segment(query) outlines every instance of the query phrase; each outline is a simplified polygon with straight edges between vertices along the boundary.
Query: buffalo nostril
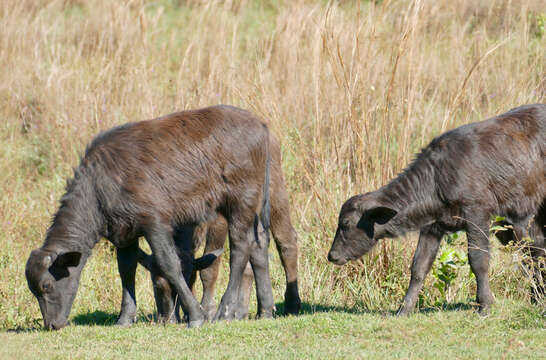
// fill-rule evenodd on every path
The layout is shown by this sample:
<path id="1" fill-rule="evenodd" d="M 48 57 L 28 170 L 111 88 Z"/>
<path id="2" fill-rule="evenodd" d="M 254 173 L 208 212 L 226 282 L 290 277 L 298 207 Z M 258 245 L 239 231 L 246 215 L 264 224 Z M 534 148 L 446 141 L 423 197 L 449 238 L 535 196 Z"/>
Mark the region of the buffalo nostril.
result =
<path id="1" fill-rule="evenodd" d="M 347 260 L 344 256 L 334 252 L 329 252 L 328 257 L 328 261 L 329 261 L 337 265 L 342 265 L 346 263 L 347 261 Z"/>

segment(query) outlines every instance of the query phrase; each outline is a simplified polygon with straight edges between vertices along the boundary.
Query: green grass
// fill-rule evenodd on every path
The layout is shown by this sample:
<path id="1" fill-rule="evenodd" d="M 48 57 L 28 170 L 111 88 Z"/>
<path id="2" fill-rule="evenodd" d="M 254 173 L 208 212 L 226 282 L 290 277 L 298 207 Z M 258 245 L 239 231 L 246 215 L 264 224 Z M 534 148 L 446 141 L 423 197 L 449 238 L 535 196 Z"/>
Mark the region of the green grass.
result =
<path id="1" fill-rule="evenodd" d="M 393 316 L 391 312 L 353 312 L 347 308 L 318 307 L 313 314 L 308 305 L 303 316 L 256 321 L 251 320 L 228 323 L 207 324 L 199 329 L 188 329 L 181 325 L 161 325 L 142 318 L 132 328 L 121 328 L 111 325 L 116 315 L 98 312 L 75 317 L 77 323 L 57 332 L 27 329 L 10 330 L 6 332 L 0 332 L 0 340 L 4 345 L 0 350 L 0 358 L 31 358 L 39 355 L 43 358 L 147 358 L 268 358 L 292 359 L 309 358 L 417 358 L 485 359 L 514 358 L 546 358 L 544 342 L 546 333 L 544 316 L 537 307 L 511 301 L 501 301 L 494 307 L 491 316 L 484 318 L 479 316 L 466 304 L 453 304 L 442 309 L 429 308 L 409 317 L 401 318 Z"/>

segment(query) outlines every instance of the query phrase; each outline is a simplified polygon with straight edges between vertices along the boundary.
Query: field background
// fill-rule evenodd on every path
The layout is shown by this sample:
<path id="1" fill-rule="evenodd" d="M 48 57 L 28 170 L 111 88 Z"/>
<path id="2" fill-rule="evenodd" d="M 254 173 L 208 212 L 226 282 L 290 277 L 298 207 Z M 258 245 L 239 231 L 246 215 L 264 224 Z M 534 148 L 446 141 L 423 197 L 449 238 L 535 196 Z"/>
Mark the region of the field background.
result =
<path id="1" fill-rule="evenodd" d="M 341 204 L 351 195 L 376 189 L 401 171 L 419 149 L 444 130 L 499 114 L 521 104 L 546 102 L 546 6 L 542 0 L 305 1 L 243 0 L 210 1 L 0 0 L 0 281 L 0 337 L 8 345 L 3 350 L 12 357 L 48 348 L 47 357 L 114 357 L 122 353 L 143 356 L 163 347 L 165 357 L 194 357 L 183 350 L 192 349 L 194 356 L 210 355 L 206 344 L 218 343 L 226 356 L 345 357 L 379 356 L 424 357 L 441 354 L 457 357 L 546 356 L 544 303 L 531 304 L 528 295 L 529 279 L 519 265 L 520 253 L 499 248 L 494 241 L 490 274 L 493 291 L 498 301 L 490 318 L 482 320 L 471 312 L 476 286 L 466 262 L 464 235 L 441 248 L 444 260 L 435 264 L 435 270 L 446 264 L 455 278 L 443 292 L 438 276 L 429 275 L 421 296 L 422 313 L 403 320 L 389 317 L 399 304 L 409 281 L 409 268 L 416 243 L 415 233 L 400 239 L 383 241 L 371 255 L 339 268 L 326 261 Z M 28 289 L 23 272 L 30 250 L 40 246 L 65 185 L 87 142 L 100 131 L 125 122 L 151 118 L 179 110 L 196 108 L 219 103 L 245 107 L 266 119 L 281 142 L 285 178 L 291 197 L 291 216 L 300 240 L 300 288 L 306 316 L 272 321 L 208 325 L 201 331 L 154 324 L 153 294 L 148 274 L 140 268 L 137 280 L 139 323 L 132 330 L 110 327 L 115 320 L 122 295 L 113 246 L 102 240 L 87 264 L 71 314 L 73 326 L 53 335 L 34 330 L 42 324 L 38 305 Z M 272 249 L 272 276 L 277 308 L 282 309 L 284 277 L 276 251 Z M 261 340 L 289 335 L 293 342 L 263 345 Z M 224 263 L 220 289 L 225 288 L 228 268 Z"/>

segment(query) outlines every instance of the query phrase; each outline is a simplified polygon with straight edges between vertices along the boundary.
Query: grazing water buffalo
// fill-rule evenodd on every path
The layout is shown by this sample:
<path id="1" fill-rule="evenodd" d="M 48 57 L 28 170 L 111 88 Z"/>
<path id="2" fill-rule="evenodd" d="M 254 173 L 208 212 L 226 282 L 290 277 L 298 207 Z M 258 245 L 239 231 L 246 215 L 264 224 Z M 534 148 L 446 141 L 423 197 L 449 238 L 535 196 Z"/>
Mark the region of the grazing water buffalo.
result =
<path id="1" fill-rule="evenodd" d="M 546 219 L 544 215 L 546 204 L 546 104 L 520 106 L 498 116 L 481 122 L 465 125 L 445 133 L 434 139 L 417 157 L 403 173 L 379 190 L 352 197 L 344 203 L 340 211 L 338 228 L 328 256 L 329 261 L 339 265 L 358 258 L 367 252 L 382 238 L 396 237 L 412 230 L 421 230 L 411 269 L 411 282 L 398 314 L 407 314 L 413 310 L 426 275 L 430 269 L 444 234 L 462 229 L 467 233 L 469 262 L 477 281 L 477 300 L 481 314 L 487 314 L 493 301 L 488 279 L 489 257 L 488 231 L 492 215 L 502 215 L 516 230 L 514 236 L 527 228 L 534 241 L 531 252 L 535 258 L 545 256 L 545 233 Z"/>
<path id="2" fill-rule="evenodd" d="M 271 229 L 282 263 L 286 275 L 285 314 L 298 314 L 301 305 L 297 283 L 297 237 L 290 220 L 289 202 L 282 175 L 280 146 L 274 136 L 270 135 L 271 170 L 270 189 L 271 213 Z M 207 319 L 211 319 L 217 309 L 214 299 L 214 291 L 221 259 L 215 259 L 222 253 L 228 230 L 228 224 L 224 217 L 220 215 L 217 218 L 195 228 L 193 233 L 188 232 L 188 236 L 194 236 L 191 241 L 193 245 L 191 259 L 195 250 L 205 240 L 205 255 L 194 269 L 201 268 L 200 276 L 203 286 L 203 294 L 201 305 L 205 311 Z M 175 294 L 170 284 L 162 275 L 150 256 L 143 253 L 140 257 L 144 258 L 151 273 L 154 291 L 159 318 L 163 321 L 179 320 L 178 311 L 175 307 Z M 235 317 L 239 319 L 245 317 L 248 313 L 248 304 L 253 276 L 251 267 L 248 263 L 244 271 L 239 296 L 238 307 Z M 189 281 L 191 290 L 195 280 L 195 270 Z M 209 261 L 214 261 L 209 268 Z"/>
<path id="3" fill-rule="evenodd" d="M 189 317 L 189 326 L 200 326 L 204 321 L 205 315 L 182 277 L 182 269 L 173 239 L 184 225 L 195 225 L 206 222 L 220 214 L 227 219 L 230 238 L 230 279 L 218 311 L 218 319 L 232 318 L 235 314 L 242 274 L 249 259 L 255 275 L 260 316 L 271 316 L 274 305 L 268 265 L 269 191 L 270 156 L 269 151 L 269 131 L 265 124 L 247 111 L 228 106 L 216 106 L 198 110 L 176 113 L 152 120 L 129 123 L 112 129 L 97 136 L 88 147 L 66 190 L 41 248 L 32 251 L 26 265 L 26 277 L 31 292 L 37 297 L 46 328 L 59 329 L 65 325 L 78 287 L 81 271 L 96 244 L 102 236 L 112 242 L 117 248 L 118 266 L 123 285 L 122 311 L 118 323 L 129 323 L 135 312 L 134 277 L 138 254 L 138 238 L 143 235 L 151 247 L 155 261 L 165 277 L 174 287 Z M 260 222 L 266 235 L 258 236 Z"/>

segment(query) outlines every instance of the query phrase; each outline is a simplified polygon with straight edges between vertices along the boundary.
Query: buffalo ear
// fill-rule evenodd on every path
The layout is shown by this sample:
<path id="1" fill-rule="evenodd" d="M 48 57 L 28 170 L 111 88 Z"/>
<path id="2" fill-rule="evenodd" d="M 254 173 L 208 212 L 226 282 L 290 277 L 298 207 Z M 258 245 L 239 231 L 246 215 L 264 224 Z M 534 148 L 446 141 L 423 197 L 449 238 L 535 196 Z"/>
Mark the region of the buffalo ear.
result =
<path id="1" fill-rule="evenodd" d="M 384 225 L 394 217 L 398 213 L 393 209 L 381 206 L 379 206 L 364 211 L 360 220 L 356 226 L 364 231 L 365 231 L 369 238 L 374 238 L 375 233 L 374 224 Z"/>
<path id="2" fill-rule="evenodd" d="M 382 225 L 386 224 L 389 221 L 397 214 L 397 211 L 387 207 L 379 206 L 365 211 L 364 214 L 372 223 L 376 223 Z"/>
<path id="3" fill-rule="evenodd" d="M 55 264 L 61 267 L 75 267 L 79 265 L 82 253 L 78 252 L 68 252 L 58 255 L 56 261 L 55 259 Z"/>

